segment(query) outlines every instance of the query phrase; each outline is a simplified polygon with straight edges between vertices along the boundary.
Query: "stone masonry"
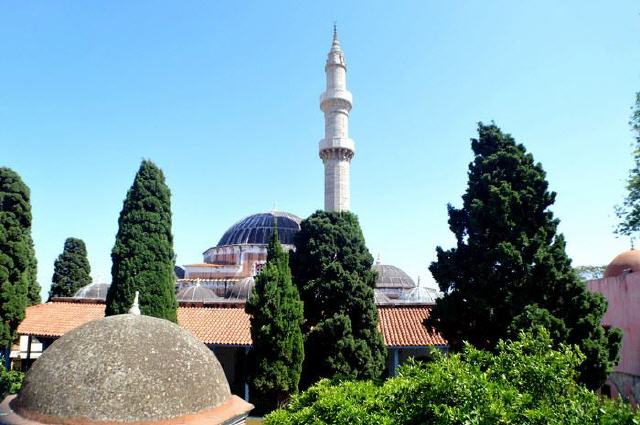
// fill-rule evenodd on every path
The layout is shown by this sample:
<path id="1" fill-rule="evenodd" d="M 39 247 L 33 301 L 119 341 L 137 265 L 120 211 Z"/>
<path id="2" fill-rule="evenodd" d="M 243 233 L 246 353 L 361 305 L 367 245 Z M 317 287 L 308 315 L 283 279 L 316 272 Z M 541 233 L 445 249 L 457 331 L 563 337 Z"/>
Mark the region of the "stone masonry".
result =
<path id="1" fill-rule="evenodd" d="M 325 169 L 325 211 L 348 211 L 350 207 L 350 175 L 349 166 L 355 152 L 355 146 L 353 140 L 348 137 L 348 123 L 349 113 L 352 107 L 352 94 L 346 89 L 346 63 L 334 25 L 333 42 L 327 58 L 325 67 L 326 79 L 326 89 L 320 97 L 320 109 L 324 112 L 325 122 L 325 137 L 319 142 L 319 156 L 323 161 Z"/>

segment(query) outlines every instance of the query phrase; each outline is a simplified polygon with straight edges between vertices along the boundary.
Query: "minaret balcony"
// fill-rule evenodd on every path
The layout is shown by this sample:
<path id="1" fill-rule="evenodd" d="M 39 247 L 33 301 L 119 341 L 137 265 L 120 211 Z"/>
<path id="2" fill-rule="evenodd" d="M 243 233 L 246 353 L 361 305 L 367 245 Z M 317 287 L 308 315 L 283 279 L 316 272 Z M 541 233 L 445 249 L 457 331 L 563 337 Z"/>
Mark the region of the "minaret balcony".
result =
<path id="1" fill-rule="evenodd" d="M 355 153 L 355 145 L 354 141 L 350 138 L 325 138 L 319 141 L 319 151 L 321 152 L 325 150 L 338 149 L 346 149 L 351 151 Z"/>
<path id="2" fill-rule="evenodd" d="M 337 100 L 343 102 L 347 102 L 349 111 L 351 109 L 352 103 L 353 98 L 351 93 L 348 90 L 333 88 L 332 89 L 328 89 L 320 95 L 320 100 L 321 110 L 323 104 L 328 101 Z"/>

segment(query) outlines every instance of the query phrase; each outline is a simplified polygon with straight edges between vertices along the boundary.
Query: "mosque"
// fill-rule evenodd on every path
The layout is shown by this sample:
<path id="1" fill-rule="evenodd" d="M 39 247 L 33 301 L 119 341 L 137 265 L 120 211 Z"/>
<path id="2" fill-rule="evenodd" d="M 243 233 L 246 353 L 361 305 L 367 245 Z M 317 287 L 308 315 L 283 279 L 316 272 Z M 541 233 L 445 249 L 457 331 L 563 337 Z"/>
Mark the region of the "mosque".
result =
<path id="1" fill-rule="evenodd" d="M 279 240 L 287 250 L 293 249 L 293 237 L 300 229 L 301 219 L 296 215 L 284 212 L 273 211 L 245 217 L 230 227 L 223 235 L 217 245 L 206 250 L 201 263 L 189 264 L 176 267 L 178 299 L 185 302 L 211 302 L 244 300 L 249 296 L 254 283 L 253 279 L 266 262 L 266 248 L 273 228 L 277 223 Z M 332 44 L 325 64 L 326 88 L 320 97 L 320 108 L 324 114 L 325 126 L 324 138 L 319 141 L 319 156 L 324 165 L 324 209 L 328 211 L 348 211 L 350 204 L 350 163 L 355 153 L 355 143 L 348 135 L 349 119 L 353 98 L 346 85 L 346 60 L 334 27 Z M 378 274 L 376 289 L 376 299 L 378 303 L 408 302 L 433 302 L 438 294 L 435 290 L 418 286 L 403 270 L 391 265 L 382 265 L 379 260 L 374 267 Z"/>
<path id="2" fill-rule="evenodd" d="M 276 211 L 250 215 L 233 224 L 222 236 L 216 245 L 204 250 L 202 262 L 182 265 L 175 268 L 178 303 L 178 324 L 216 354 L 232 392 L 249 401 L 249 395 L 246 380 L 246 363 L 251 344 L 249 316 L 244 312 L 244 303 L 251 293 L 255 277 L 265 265 L 268 241 L 276 223 L 279 239 L 286 250 L 294 249 L 293 240 L 300 227 L 301 219 L 294 214 Z M 427 330 L 423 325 L 438 294 L 435 290 L 421 286 L 397 266 L 381 264 L 379 260 L 373 267 L 378 273 L 375 294 L 379 320 L 379 330 L 388 349 L 387 373 L 394 376 L 399 365 L 410 357 L 427 356 L 432 347 L 447 351 L 446 341 L 438 333 Z M 334 27 L 333 40 L 325 63 L 326 88 L 320 97 L 320 108 L 324 114 L 324 136 L 319 143 L 319 156 L 324 165 L 324 208 L 328 211 L 348 211 L 350 203 L 350 163 L 355 154 L 355 144 L 348 134 L 349 113 L 352 107 L 352 94 L 347 90 L 345 57 Z M 55 298 L 48 303 L 29 307 L 19 328 L 20 344 L 12 350 L 11 356 L 15 364 L 26 370 L 54 341 L 81 326 L 104 317 L 104 303 L 108 284 L 96 283 L 80 290 L 73 298 Z"/>

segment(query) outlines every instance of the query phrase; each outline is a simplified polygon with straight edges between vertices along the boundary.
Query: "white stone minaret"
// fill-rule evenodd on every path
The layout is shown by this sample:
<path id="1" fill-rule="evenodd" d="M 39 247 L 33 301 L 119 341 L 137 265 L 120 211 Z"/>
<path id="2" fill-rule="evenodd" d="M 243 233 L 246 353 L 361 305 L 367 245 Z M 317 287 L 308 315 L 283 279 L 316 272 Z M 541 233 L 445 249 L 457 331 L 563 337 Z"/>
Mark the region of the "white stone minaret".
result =
<path id="1" fill-rule="evenodd" d="M 327 59 L 325 67 L 326 79 L 326 90 L 320 97 L 320 109 L 324 112 L 325 122 L 325 135 L 319 144 L 319 154 L 324 164 L 325 172 L 325 211 L 348 211 L 350 207 L 350 162 L 355 152 L 355 146 L 353 140 L 348 137 L 348 125 L 349 113 L 352 107 L 352 94 L 346 89 L 346 62 L 337 37 L 336 28 L 334 24 L 333 41 Z"/>

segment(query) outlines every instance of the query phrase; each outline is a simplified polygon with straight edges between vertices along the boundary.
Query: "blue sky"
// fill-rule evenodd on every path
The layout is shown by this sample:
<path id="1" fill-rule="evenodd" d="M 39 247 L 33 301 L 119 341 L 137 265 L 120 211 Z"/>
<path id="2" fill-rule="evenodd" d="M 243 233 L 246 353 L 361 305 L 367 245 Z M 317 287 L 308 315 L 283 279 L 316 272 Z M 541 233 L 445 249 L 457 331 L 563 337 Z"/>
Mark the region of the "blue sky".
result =
<path id="1" fill-rule="evenodd" d="M 110 255 L 122 202 L 142 158 L 153 159 L 164 171 L 173 195 L 175 249 L 181 264 L 200 261 L 202 252 L 216 243 L 226 228 L 246 215 L 275 208 L 305 217 L 323 205 L 323 169 L 316 150 L 324 129 L 318 98 L 324 87 L 324 61 L 330 44 L 332 23 L 336 20 L 348 67 L 348 85 L 355 98 L 349 129 L 357 150 L 352 166 L 352 208 L 359 216 L 371 253 L 433 284 L 427 269 L 438 244 L 449 248 L 454 240 L 447 226 L 446 203 L 460 205 L 477 121 L 493 121 L 524 144 L 545 167 L 551 188 L 559 194 L 554 208 L 575 264 L 604 264 L 630 244 L 611 233 L 616 221 L 612 208 L 622 200 L 633 138 L 628 123 L 635 92 L 640 90 L 640 4 L 634 1 L 599 2 L 593 1 L 326 2 L 206 2 L 151 1 L 39 2 L 0 2 L 0 164 L 15 169 L 32 189 L 33 231 L 43 292 L 48 291 L 54 262 L 69 235 L 86 241 L 94 276 L 110 281 Z"/>

